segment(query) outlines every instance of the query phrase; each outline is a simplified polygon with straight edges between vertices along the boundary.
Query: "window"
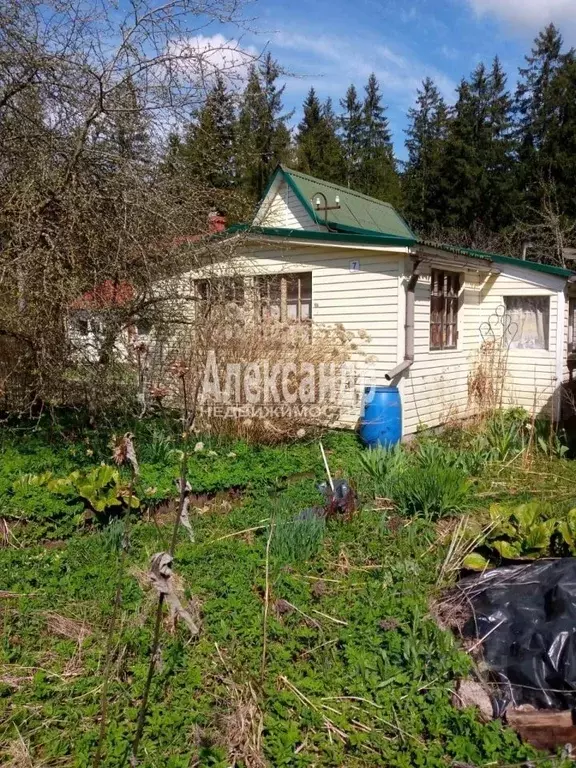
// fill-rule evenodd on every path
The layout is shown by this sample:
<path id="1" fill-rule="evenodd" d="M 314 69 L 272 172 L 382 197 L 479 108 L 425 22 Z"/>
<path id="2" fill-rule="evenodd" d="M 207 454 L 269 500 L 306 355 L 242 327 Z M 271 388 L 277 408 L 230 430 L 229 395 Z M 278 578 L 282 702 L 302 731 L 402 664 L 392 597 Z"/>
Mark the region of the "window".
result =
<path id="1" fill-rule="evenodd" d="M 73 317 L 71 320 L 71 329 L 77 334 L 83 336 L 88 336 L 89 332 L 89 320 L 85 317 Z"/>
<path id="2" fill-rule="evenodd" d="M 85 337 L 94 336 L 103 336 L 105 329 L 104 319 L 95 314 L 91 314 L 85 311 L 80 311 L 71 316 L 70 321 L 70 328 L 72 332 L 79 336 Z"/>
<path id="3" fill-rule="evenodd" d="M 304 322 L 312 319 L 312 273 L 297 273 L 285 275 L 262 276 L 256 277 L 258 319 L 265 320 L 269 319 L 284 322 Z"/>
<path id="4" fill-rule="evenodd" d="M 433 269 L 431 274 L 430 335 L 430 349 L 434 350 L 451 349 L 456 348 L 458 335 L 457 324 L 460 283 L 460 277 L 458 273 L 437 270 Z"/>
<path id="5" fill-rule="evenodd" d="M 142 317 L 137 319 L 136 324 L 136 331 L 139 336 L 150 336 L 152 329 L 152 323 L 150 318 Z"/>
<path id="6" fill-rule="evenodd" d="M 504 298 L 506 312 L 510 320 L 508 331 L 510 342 L 510 349 L 538 349 L 547 350 L 549 346 L 549 326 L 550 298 L 546 296 L 509 296 Z"/>
<path id="7" fill-rule="evenodd" d="M 195 280 L 195 287 L 196 295 L 206 312 L 212 304 L 218 304 L 222 305 L 233 304 L 239 307 L 243 306 L 245 301 L 244 278 L 240 277 L 228 278 L 218 278 Z"/>

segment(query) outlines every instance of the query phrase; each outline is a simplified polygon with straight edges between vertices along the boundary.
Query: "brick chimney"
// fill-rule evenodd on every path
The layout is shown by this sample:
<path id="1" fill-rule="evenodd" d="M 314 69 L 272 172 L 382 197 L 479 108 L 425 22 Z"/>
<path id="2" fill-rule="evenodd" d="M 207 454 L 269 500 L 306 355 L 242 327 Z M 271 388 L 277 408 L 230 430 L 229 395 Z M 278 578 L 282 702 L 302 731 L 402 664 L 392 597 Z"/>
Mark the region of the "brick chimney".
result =
<path id="1" fill-rule="evenodd" d="M 210 234 L 218 233 L 222 232 L 226 230 L 227 224 L 226 216 L 222 215 L 217 211 L 211 211 L 208 216 L 208 230 Z"/>

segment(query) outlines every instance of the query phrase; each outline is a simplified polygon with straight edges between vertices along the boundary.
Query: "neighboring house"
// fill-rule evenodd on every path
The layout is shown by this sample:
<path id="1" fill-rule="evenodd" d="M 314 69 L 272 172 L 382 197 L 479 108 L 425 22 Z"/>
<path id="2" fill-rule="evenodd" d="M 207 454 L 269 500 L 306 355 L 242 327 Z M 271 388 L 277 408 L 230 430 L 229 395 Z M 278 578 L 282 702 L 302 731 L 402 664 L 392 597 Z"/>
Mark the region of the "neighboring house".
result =
<path id="1" fill-rule="evenodd" d="M 97 362 L 102 354 L 110 321 L 111 314 L 114 310 L 127 304 L 134 299 L 135 293 L 133 286 L 125 281 L 117 282 L 106 280 L 73 301 L 69 307 L 67 320 L 69 341 L 71 345 L 75 359 L 87 362 Z M 135 328 L 130 327 L 119 334 L 114 334 L 114 354 L 120 359 L 125 359 L 127 355 L 127 345 L 136 332 Z"/>
<path id="2" fill-rule="evenodd" d="M 227 234 L 239 237 L 239 250 L 231 266 L 235 275 L 234 299 L 245 294 L 238 287 L 238 274 L 246 274 L 246 284 L 255 287 L 258 305 L 279 321 L 343 324 L 346 329 L 367 332 L 369 339 L 361 342 L 362 351 L 374 359 L 378 384 L 398 384 L 402 399 L 404 435 L 414 433 L 421 424 L 431 428 L 483 407 L 481 376 L 503 376 L 502 405 L 516 405 L 557 419 L 560 413 L 562 382 L 569 378 L 568 356 L 574 344 L 575 273 L 562 268 L 489 253 L 421 242 L 389 204 L 283 167 L 277 167 L 252 224 L 230 227 Z M 346 414 L 344 423 L 354 424 L 361 412 Z M 496 358 L 490 346 L 501 349 Z"/>

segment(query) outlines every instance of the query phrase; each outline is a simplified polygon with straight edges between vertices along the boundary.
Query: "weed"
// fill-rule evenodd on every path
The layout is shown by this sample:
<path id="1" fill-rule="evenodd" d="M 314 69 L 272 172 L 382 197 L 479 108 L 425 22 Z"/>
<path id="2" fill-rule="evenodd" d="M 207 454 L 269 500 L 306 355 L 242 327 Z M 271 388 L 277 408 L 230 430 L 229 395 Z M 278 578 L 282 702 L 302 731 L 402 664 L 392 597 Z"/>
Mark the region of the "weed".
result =
<path id="1" fill-rule="evenodd" d="M 276 519 L 274 526 L 271 542 L 270 550 L 273 556 L 281 562 L 287 563 L 308 560 L 317 554 L 325 535 L 326 522 L 320 511 L 312 508 L 302 511 L 299 516 L 292 518 Z"/>
<path id="2" fill-rule="evenodd" d="M 152 433 L 151 440 L 144 452 L 145 457 L 151 464 L 168 464 L 173 463 L 175 449 L 174 442 L 171 436 L 163 432 L 158 429 L 154 429 Z"/>
<path id="3" fill-rule="evenodd" d="M 394 482 L 391 495 L 401 513 L 408 516 L 413 516 L 421 514 L 430 519 L 436 519 L 453 513 L 462 511 L 469 498 L 471 488 L 471 484 L 463 470 L 457 467 L 445 466 L 434 466 L 424 471 L 419 467 L 412 468 L 405 472 Z"/>
<path id="4" fill-rule="evenodd" d="M 536 419 L 534 423 L 534 437 L 536 448 L 546 456 L 562 458 L 568 453 L 569 449 L 567 442 L 566 434 L 564 430 L 557 432 L 549 420 L 543 419 Z"/>
<path id="5" fill-rule="evenodd" d="M 453 467 L 459 469 L 468 474 L 478 475 L 486 464 L 488 460 L 488 454 L 479 447 L 473 447 L 466 450 L 458 450 L 451 448 L 443 441 L 427 439 L 419 441 L 415 456 L 418 463 L 425 471 L 439 467 Z"/>

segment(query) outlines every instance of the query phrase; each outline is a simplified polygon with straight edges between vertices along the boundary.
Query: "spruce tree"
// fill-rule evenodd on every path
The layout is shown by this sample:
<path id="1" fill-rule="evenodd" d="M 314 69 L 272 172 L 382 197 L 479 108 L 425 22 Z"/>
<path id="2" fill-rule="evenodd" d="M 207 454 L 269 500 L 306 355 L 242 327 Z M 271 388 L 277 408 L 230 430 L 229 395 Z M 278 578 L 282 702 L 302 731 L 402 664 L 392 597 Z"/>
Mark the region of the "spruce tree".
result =
<path id="1" fill-rule="evenodd" d="M 102 160 L 108 167 L 110 171 L 117 170 L 120 166 L 130 162 L 150 164 L 152 152 L 150 146 L 149 125 L 140 101 L 137 89 L 131 77 L 127 79 L 112 91 L 105 103 L 106 110 L 97 125 L 97 130 L 94 136 L 94 141 L 98 146 Z"/>
<path id="2" fill-rule="evenodd" d="M 452 112 L 442 165 L 439 199 L 444 226 L 453 229 L 469 229 L 473 223 L 479 203 L 479 176 L 481 171 L 477 154 L 477 126 L 475 102 L 470 83 L 463 78 L 457 89 L 457 100 Z"/>
<path id="3" fill-rule="evenodd" d="M 515 110 L 517 115 L 519 170 L 519 185 L 525 196 L 527 207 L 538 206 L 541 194 L 540 190 L 542 182 L 549 179 L 548 162 L 541 153 L 543 146 L 548 144 L 548 134 L 555 106 L 550 90 L 555 77 L 563 62 L 562 49 L 563 41 L 561 35 L 554 25 L 550 23 L 535 39 L 530 55 L 526 56 L 526 67 L 518 69 L 520 77 L 515 99 Z"/>
<path id="4" fill-rule="evenodd" d="M 242 99 L 238 123 L 238 155 L 241 185 L 251 199 L 255 201 L 259 199 L 276 165 L 287 160 L 290 146 L 290 131 L 287 125 L 292 113 L 283 114 L 282 96 L 285 88 L 276 86 L 281 70 L 269 52 L 258 69 L 253 66 L 250 71 L 246 87 Z"/>
<path id="5" fill-rule="evenodd" d="M 539 193 L 543 198 L 553 196 L 561 213 L 568 216 L 572 219 L 576 219 L 576 53 L 572 50 L 563 56 L 562 63 L 551 79 L 543 103 L 543 109 L 548 115 L 548 122 L 538 150 L 538 166 L 540 177 Z"/>
<path id="6" fill-rule="evenodd" d="M 485 170 L 487 179 L 486 191 L 483 197 L 483 225 L 492 232 L 498 232 L 510 225 L 519 208 L 520 202 L 515 178 L 516 162 L 516 143 L 514 132 L 512 108 L 513 104 L 511 96 L 506 87 L 507 79 L 498 57 L 495 57 L 489 77 L 486 119 L 488 123 L 487 144 L 480 158 Z"/>
<path id="7" fill-rule="evenodd" d="M 478 64 L 469 81 L 463 80 L 458 87 L 458 99 L 453 111 L 444 153 L 439 203 L 444 211 L 443 220 L 448 227 L 465 232 L 465 236 L 472 244 L 486 232 L 494 232 L 506 226 L 512 219 L 516 200 L 512 170 L 514 159 L 511 120 L 511 100 L 505 86 L 506 82 L 499 60 L 495 59 L 491 71 L 487 70 L 484 64 Z"/>
<path id="8" fill-rule="evenodd" d="M 222 76 L 218 74 L 212 88 L 209 92 L 203 105 L 195 115 L 186 132 L 185 138 L 181 146 L 182 157 L 188 166 L 189 172 L 196 180 L 209 189 L 218 190 L 230 189 L 236 185 L 236 121 L 233 95 L 228 90 Z"/>
<path id="9" fill-rule="evenodd" d="M 422 82 L 422 89 L 417 92 L 416 107 L 411 108 L 408 113 L 409 124 L 406 143 L 408 158 L 404 175 L 404 190 L 405 210 L 407 217 L 414 227 L 426 230 L 438 225 L 442 215 L 439 205 L 439 190 L 441 186 L 442 164 L 447 132 L 448 114 L 447 107 L 436 86 L 429 77 Z"/>
<path id="10" fill-rule="evenodd" d="M 340 129 L 340 134 L 345 166 L 345 180 L 348 187 L 357 189 L 361 186 L 360 169 L 362 158 L 363 126 L 363 109 L 355 87 L 352 83 L 348 88 L 345 98 L 340 101 L 340 106 L 343 111 L 339 119 Z"/>
<path id="11" fill-rule="evenodd" d="M 362 182 L 360 191 L 377 198 L 393 203 L 398 203 L 400 198 L 400 191 L 399 178 L 394 157 L 390 131 L 385 107 L 382 103 L 382 98 L 379 85 L 374 73 L 372 73 L 365 88 L 365 96 L 363 104 L 363 117 L 361 159 L 359 176 Z"/>
<path id="12" fill-rule="evenodd" d="M 296 149 L 298 168 L 303 172 L 334 183 L 343 183 L 345 179 L 345 172 L 342 148 L 336 133 L 337 123 L 330 99 L 321 104 L 313 87 L 311 88 L 303 104 L 303 117 L 298 126 L 296 140 Z"/>

